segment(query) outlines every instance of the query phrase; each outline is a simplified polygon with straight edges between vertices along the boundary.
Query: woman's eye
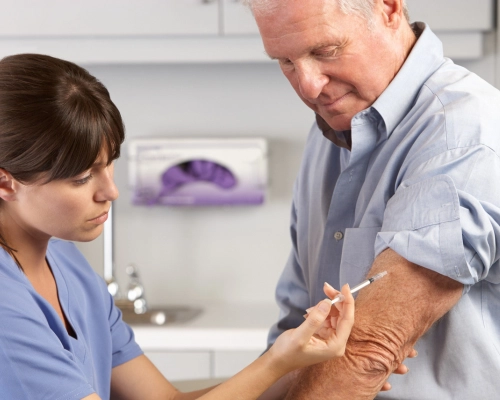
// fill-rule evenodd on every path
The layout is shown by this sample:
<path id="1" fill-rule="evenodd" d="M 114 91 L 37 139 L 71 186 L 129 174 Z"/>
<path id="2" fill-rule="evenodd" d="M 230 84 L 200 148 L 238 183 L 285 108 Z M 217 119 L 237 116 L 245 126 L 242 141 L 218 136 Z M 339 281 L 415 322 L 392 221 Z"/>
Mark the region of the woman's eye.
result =
<path id="1" fill-rule="evenodd" d="M 75 184 L 78 185 L 82 185 L 86 183 L 93 177 L 92 174 L 89 174 L 89 175 L 85 177 L 74 181 Z"/>

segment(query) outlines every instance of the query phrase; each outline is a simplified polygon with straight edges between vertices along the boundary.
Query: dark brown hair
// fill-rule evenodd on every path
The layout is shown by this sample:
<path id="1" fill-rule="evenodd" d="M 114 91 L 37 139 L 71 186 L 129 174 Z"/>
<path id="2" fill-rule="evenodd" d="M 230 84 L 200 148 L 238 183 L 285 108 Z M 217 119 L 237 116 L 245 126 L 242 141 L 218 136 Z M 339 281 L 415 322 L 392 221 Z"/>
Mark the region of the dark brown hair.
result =
<path id="1" fill-rule="evenodd" d="M 0 166 L 22 183 L 34 182 L 43 174 L 44 183 L 76 176 L 90 168 L 103 148 L 107 151 L 108 164 L 120 156 L 120 146 L 124 139 L 124 126 L 119 111 L 110 98 L 109 93 L 102 83 L 84 69 L 70 62 L 39 54 L 20 54 L 3 58 L 0 62 Z M 13 252 L 0 234 L 0 244 L 10 252 Z"/>

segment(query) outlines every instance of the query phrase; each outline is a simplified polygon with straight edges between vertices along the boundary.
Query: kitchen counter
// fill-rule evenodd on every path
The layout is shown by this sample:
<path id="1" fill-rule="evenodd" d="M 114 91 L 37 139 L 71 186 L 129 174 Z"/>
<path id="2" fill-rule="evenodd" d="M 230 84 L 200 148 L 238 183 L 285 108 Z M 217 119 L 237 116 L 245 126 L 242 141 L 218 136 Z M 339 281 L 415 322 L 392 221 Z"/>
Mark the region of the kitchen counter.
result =
<path id="1" fill-rule="evenodd" d="M 212 351 L 225 350 L 251 351 L 255 350 L 260 351 L 265 349 L 269 329 L 277 320 L 279 311 L 275 304 L 245 304 L 239 305 L 225 304 L 213 305 L 204 305 L 202 312 L 190 321 L 168 323 L 162 326 L 148 325 L 131 325 L 136 337 L 136 341 L 144 350 L 188 351 L 208 350 Z"/>

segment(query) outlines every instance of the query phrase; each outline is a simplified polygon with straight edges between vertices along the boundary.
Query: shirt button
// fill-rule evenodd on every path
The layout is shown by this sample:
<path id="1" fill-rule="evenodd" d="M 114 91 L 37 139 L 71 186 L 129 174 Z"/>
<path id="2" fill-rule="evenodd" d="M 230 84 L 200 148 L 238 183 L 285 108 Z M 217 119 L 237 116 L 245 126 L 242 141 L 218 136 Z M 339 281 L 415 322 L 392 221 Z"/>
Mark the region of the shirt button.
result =
<path id="1" fill-rule="evenodd" d="M 344 235 L 343 234 L 342 232 L 339 231 L 335 232 L 334 237 L 337 241 L 338 241 L 342 240 Z"/>

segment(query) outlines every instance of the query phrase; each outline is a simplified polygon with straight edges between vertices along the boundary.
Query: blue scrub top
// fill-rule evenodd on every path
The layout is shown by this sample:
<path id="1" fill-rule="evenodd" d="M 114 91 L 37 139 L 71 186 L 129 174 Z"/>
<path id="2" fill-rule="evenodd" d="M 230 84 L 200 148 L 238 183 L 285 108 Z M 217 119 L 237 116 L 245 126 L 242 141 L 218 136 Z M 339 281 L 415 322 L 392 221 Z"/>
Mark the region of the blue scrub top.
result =
<path id="1" fill-rule="evenodd" d="M 122 321 L 121 314 L 107 290 L 106 284 L 93 270 L 73 243 L 52 238 L 47 249 L 47 259 L 56 280 L 61 307 L 78 338 L 71 337 L 53 307 L 35 291 L 32 285 L 7 252 L 0 248 L 0 399 L 68 400 L 79 399 L 95 392 L 104 400 L 110 397 L 111 369 L 142 354 L 130 327 Z"/>

